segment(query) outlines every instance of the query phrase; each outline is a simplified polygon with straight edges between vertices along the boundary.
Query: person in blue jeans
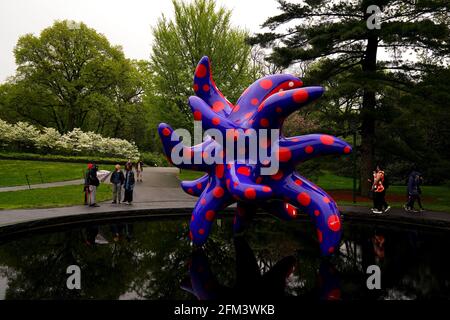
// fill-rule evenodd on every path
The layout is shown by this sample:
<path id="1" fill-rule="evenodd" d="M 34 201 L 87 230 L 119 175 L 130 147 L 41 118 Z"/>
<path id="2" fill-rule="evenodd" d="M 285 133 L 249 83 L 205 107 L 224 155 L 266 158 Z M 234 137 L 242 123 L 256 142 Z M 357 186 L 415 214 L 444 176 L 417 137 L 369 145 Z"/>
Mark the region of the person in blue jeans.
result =
<path id="1" fill-rule="evenodd" d="M 125 168 L 125 173 L 124 188 L 125 194 L 123 202 L 129 205 L 131 205 L 131 204 L 133 200 L 133 191 L 135 183 L 134 173 L 132 169 L 132 164 L 128 162 Z"/>
<path id="2" fill-rule="evenodd" d="M 121 192 L 125 179 L 125 177 L 120 165 L 116 163 L 115 170 L 111 175 L 110 180 L 111 184 L 112 182 L 113 192 L 113 199 L 112 203 L 114 204 L 119 203 L 120 205 L 121 201 L 121 196 L 122 192 Z"/>

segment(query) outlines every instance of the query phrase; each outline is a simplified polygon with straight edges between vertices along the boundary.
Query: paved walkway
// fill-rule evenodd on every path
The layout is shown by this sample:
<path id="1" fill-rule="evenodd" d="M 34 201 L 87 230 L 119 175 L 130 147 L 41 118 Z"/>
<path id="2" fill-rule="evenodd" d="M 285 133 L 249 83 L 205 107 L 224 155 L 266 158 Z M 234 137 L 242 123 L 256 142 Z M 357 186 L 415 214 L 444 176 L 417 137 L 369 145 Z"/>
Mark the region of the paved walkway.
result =
<path id="1" fill-rule="evenodd" d="M 29 186 L 27 185 L 8 187 L 0 187 L 0 192 L 19 191 L 23 190 L 47 188 L 64 186 L 73 185 L 79 185 L 84 183 L 84 179 L 76 179 L 78 180 L 62 181 L 49 183 L 37 184 L 33 184 Z"/>
<path id="2" fill-rule="evenodd" d="M 197 199 L 186 194 L 181 189 L 177 178 L 178 168 L 145 168 L 143 178 L 145 182 L 136 184 L 133 205 L 114 205 L 109 202 L 101 203 L 101 207 L 93 208 L 81 205 L 61 208 L 39 209 L 0 210 L 0 228 L 25 223 L 30 227 L 43 225 L 49 221 L 61 224 L 79 221 L 85 216 L 86 220 L 111 218 L 127 216 L 132 217 L 153 214 L 157 215 L 163 213 L 164 215 L 173 214 L 177 215 L 190 213 L 195 204 Z M 344 220 L 366 221 L 393 224 L 422 225 L 450 229 L 450 213 L 441 212 L 407 213 L 400 209 L 392 209 L 389 215 L 369 215 L 369 208 L 354 206 L 342 206 L 340 208 L 344 215 Z"/>

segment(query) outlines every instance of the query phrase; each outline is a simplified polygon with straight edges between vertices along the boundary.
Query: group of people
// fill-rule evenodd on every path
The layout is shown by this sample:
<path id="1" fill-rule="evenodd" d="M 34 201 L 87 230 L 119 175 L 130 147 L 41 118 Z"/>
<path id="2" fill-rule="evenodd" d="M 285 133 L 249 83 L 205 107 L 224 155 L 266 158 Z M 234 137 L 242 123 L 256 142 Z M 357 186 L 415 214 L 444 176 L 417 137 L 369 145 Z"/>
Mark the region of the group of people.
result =
<path id="1" fill-rule="evenodd" d="M 373 205 L 372 212 L 376 214 L 386 214 L 391 208 L 386 201 L 386 191 L 390 185 L 383 169 L 378 165 L 373 172 L 373 179 L 368 179 L 372 184 L 371 190 L 373 197 Z M 421 196 L 421 189 L 420 187 L 423 182 L 423 176 L 414 168 L 408 177 L 407 186 L 407 201 L 403 208 L 408 212 L 417 212 L 414 207 L 415 202 L 417 201 L 421 212 L 424 211 L 421 201 L 420 194 Z"/>
<path id="2" fill-rule="evenodd" d="M 136 173 L 136 178 L 133 169 L 133 163 L 129 160 L 125 165 L 125 173 L 121 168 L 120 164 L 115 164 L 115 170 L 110 175 L 110 181 L 112 185 L 113 199 L 112 204 L 119 204 L 124 203 L 131 206 L 133 199 L 133 192 L 136 182 L 142 182 L 143 163 L 141 160 L 137 161 L 134 165 Z M 88 163 L 88 169 L 85 175 L 85 184 L 84 188 L 85 194 L 85 204 L 94 207 L 100 206 L 96 202 L 96 190 L 100 183 L 99 179 L 97 175 L 98 170 L 98 166 L 93 163 Z M 122 187 L 124 192 L 124 196 L 122 201 Z"/>

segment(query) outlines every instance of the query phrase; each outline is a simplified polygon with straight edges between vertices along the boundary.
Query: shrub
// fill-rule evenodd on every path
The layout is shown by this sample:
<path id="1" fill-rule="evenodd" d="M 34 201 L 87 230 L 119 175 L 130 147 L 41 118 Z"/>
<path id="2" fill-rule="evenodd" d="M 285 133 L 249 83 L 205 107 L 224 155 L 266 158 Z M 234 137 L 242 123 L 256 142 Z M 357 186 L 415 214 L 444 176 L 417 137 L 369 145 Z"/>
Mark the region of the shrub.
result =
<path id="1" fill-rule="evenodd" d="M 121 139 L 104 137 L 99 134 L 92 132 L 83 132 L 81 129 L 77 128 L 63 135 L 53 128 L 44 128 L 40 130 L 34 126 L 24 122 L 19 122 L 12 125 L 0 119 L 0 145 L 5 148 L 11 150 L 35 150 L 42 153 L 79 155 L 115 157 L 135 159 L 140 157 L 139 151 L 136 145 L 132 142 Z"/>

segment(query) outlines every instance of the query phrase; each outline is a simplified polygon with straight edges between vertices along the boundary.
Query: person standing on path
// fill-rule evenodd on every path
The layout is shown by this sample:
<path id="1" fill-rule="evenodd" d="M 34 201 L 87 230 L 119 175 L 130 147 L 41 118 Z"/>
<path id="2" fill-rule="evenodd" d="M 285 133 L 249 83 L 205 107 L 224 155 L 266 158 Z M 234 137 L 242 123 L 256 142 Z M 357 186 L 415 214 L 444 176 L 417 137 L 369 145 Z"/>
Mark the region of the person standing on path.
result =
<path id="1" fill-rule="evenodd" d="M 139 182 L 143 182 L 142 178 L 143 164 L 142 160 L 138 160 L 135 165 L 136 175 L 136 180 Z"/>
<path id="2" fill-rule="evenodd" d="M 125 177 L 120 165 L 116 163 L 115 170 L 111 175 L 110 180 L 111 184 L 112 182 L 113 192 L 113 199 L 112 204 L 121 203 L 121 194 L 122 194 L 121 190 L 125 180 Z"/>
<path id="3" fill-rule="evenodd" d="M 130 206 L 133 200 L 133 191 L 135 183 L 134 173 L 132 169 L 132 165 L 128 163 L 127 164 L 125 170 L 125 178 L 124 182 L 125 196 L 123 202 L 127 203 Z"/>
<path id="4" fill-rule="evenodd" d="M 89 168 L 85 184 L 89 185 L 88 186 L 89 193 L 88 202 L 89 206 L 94 207 L 99 207 L 99 206 L 96 202 L 96 190 L 100 183 L 100 182 L 97 176 L 98 167 L 95 164 L 91 164 L 87 167 Z"/>

